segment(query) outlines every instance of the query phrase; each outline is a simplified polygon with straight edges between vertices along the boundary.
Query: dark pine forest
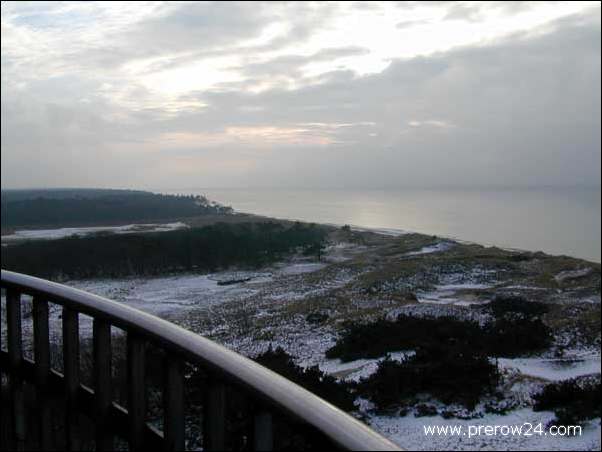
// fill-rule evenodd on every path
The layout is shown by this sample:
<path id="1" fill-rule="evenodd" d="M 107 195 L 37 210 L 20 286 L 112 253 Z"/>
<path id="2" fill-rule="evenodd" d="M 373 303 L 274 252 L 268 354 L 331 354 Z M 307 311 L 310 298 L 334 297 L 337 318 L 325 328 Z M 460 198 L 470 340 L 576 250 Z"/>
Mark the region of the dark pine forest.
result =
<path id="1" fill-rule="evenodd" d="M 79 225 L 117 224 L 127 222 L 145 222 L 184 218 L 213 214 L 231 214 L 233 209 L 209 201 L 204 196 L 182 195 L 164 195 L 140 191 L 118 190 L 52 190 L 40 191 L 31 190 L 27 191 L 3 191 L 1 206 L 1 228 L 34 227 L 57 227 Z"/>
<path id="2" fill-rule="evenodd" d="M 320 254 L 328 231 L 323 227 L 298 223 L 287 225 L 275 222 L 262 223 L 218 224 L 197 228 L 167 232 L 119 235 L 115 234 L 103 234 L 82 238 L 75 236 L 58 240 L 33 241 L 2 248 L 1 268 L 49 279 L 69 279 L 103 277 L 145 276 L 188 271 L 215 271 L 235 266 L 254 268 L 273 262 L 290 253 Z"/>

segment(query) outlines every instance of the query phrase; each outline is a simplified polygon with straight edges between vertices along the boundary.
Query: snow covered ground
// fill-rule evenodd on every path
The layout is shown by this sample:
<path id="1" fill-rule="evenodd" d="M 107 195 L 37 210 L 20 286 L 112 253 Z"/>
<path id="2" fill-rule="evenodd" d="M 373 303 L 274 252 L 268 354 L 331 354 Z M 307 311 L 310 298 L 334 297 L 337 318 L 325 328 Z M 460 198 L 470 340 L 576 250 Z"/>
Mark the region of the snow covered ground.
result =
<path id="1" fill-rule="evenodd" d="M 465 291 L 491 289 L 493 286 L 485 284 L 468 283 L 462 284 L 454 284 L 436 285 L 435 290 L 426 292 L 417 292 L 417 298 L 420 303 L 443 304 L 450 304 L 458 306 L 463 306 L 480 305 L 489 303 L 490 299 L 481 299 L 471 295 L 467 295 Z"/>
<path id="2" fill-rule="evenodd" d="M 489 297 L 480 295 L 480 291 L 488 291 L 495 288 L 498 285 L 496 272 L 486 270 L 476 267 L 469 271 L 461 272 L 455 272 L 438 276 L 439 283 L 434 285 L 428 290 L 419 290 L 415 292 L 419 303 L 442 305 L 469 306 L 486 304 L 491 301 Z"/>
<path id="3" fill-rule="evenodd" d="M 254 293 L 252 289 L 243 284 L 227 285 L 218 285 L 218 275 L 213 273 L 208 275 L 184 275 L 147 279 L 135 279 L 75 281 L 68 284 L 80 289 L 97 294 L 158 316 L 168 316 L 172 313 L 201 308 L 206 308 L 224 301 L 244 297 Z"/>
<path id="4" fill-rule="evenodd" d="M 281 278 L 300 276 L 317 271 L 325 267 L 323 263 L 291 261 L 287 263 L 281 263 L 261 271 L 227 271 L 208 274 L 184 274 L 151 278 L 98 279 L 67 281 L 66 285 L 89 292 L 163 318 L 172 320 L 185 318 L 189 315 L 201 311 L 209 314 L 212 309 L 225 303 L 241 302 L 256 294 L 276 279 Z M 61 328 L 61 306 L 50 304 L 50 328 L 58 334 Z M 80 315 L 80 337 L 89 338 L 92 334 L 92 319 L 84 315 Z M 34 327 L 28 321 L 31 310 L 28 297 L 23 297 L 24 332 L 27 337 Z M 294 297 L 288 286 L 285 291 L 272 294 L 271 300 L 287 300 Z M 217 283 L 230 280 L 247 281 L 229 285 L 221 285 Z M 5 307 L 5 300 L 2 296 L 2 306 Z"/>
<path id="5" fill-rule="evenodd" d="M 18 230 L 9 235 L 5 235 L 1 237 L 2 242 L 9 242 L 29 240 L 55 240 L 73 236 L 77 236 L 81 237 L 89 235 L 101 233 L 124 234 L 128 234 L 144 232 L 166 232 L 189 227 L 185 223 L 179 222 L 159 224 L 133 224 L 121 226 L 107 226 L 91 227 L 69 228 L 30 230 Z"/>
<path id="6" fill-rule="evenodd" d="M 490 295 L 498 289 L 535 292 L 547 290 L 524 280 L 503 280 L 505 270 L 480 264 L 440 267 L 433 265 L 424 279 L 413 283 L 410 276 L 394 276 L 384 282 L 400 281 L 416 293 L 418 302 L 388 300 L 386 291 L 366 294 L 359 277 L 382 264 L 389 254 L 371 254 L 370 244 L 339 243 L 328 247 L 321 263 L 305 258 L 297 258 L 255 271 L 228 271 L 209 274 L 183 274 L 153 278 L 72 281 L 67 284 L 168 319 L 184 327 L 209 337 L 241 353 L 252 356 L 271 347 L 283 347 L 303 367 L 318 365 L 324 372 L 346 381 L 358 381 L 374 373 L 384 358 L 359 360 L 348 363 L 325 359 L 325 352 L 336 343 L 338 322 L 346 320 L 345 313 L 360 314 L 362 319 L 369 314 L 394 316 L 400 313 L 411 315 L 450 315 L 479 321 L 484 317 L 483 311 L 470 306 L 487 302 Z M 411 414 L 405 417 L 375 415 L 363 410 L 372 426 L 406 449 L 453 450 L 599 450 L 600 420 L 588 423 L 583 436 L 571 438 L 545 437 L 425 436 L 423 425 L 513 425 L 529 422 L 545 424 L 553 419 L 553 413 L 534 413 L 526 403 L 506 415 L 489 415 L 473 420 L 444 419 L 440 416 L 416 418 Z M 502 370 L 509 375 L 519 375 L 512 382 L 512 391 L 521 400 L 528 401 L 533 390 L 538 390 L 547 381 L 556 381 L 600 372 L 600 352 L 583 355 L 566 353 L 565 358 L 536 357 L 498 360 Z M 409 254 L 414 258 L 404 260 L 412 263 L 423 255 L 427 261 L 435 260 L 453 246 L 453 253 L 459 253 L 463 244 L 441 241 Z M 61 309 L 54 305 L 50 310 L 53 342 L 60 343 Z M 80 327 L 82 339 L 91 337 L 92 320 L 81 315 Z M 25 342 L 30 341 L 32 325 L 27 306 L 23 309 Z M 329 320 L 325 323 L 311 324 L 307 314 L 324 314 Z M 401 231 L 381 231 L 383 235 L 393 236 L 392 241 L 403 235 Z M 390 254 L 390 260 L 399 266 L 400 252 Z M 390 353 L 392 359 L 401 360 L 408 352 Z M 599 293 L 589 297 L 599 305 Z M 240 281 L 227 286 L 218 283 Z M 136 232 L 123 227 L 125 233 Z M 393 285 L 392 293 L 400 289 Z"/>
<path id="7" fill-rule="evenodd" d="M 317 262 L 311 262 L 307 263 L 300 263 L 286 264 L 278 267 L 281 274 L 286 275 L 297 275 L 315 272 L 320 270 L 326 267 L 326 264 Z"/>

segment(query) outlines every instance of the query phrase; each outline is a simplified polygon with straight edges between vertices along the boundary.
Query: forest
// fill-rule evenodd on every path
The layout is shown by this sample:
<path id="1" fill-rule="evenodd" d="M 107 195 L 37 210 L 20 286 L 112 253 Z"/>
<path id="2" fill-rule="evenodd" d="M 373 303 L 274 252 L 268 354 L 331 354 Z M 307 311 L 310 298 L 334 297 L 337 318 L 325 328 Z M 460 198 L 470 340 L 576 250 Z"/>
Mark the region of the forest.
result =
<path id="1" fill-rule="evenodd" d="M 290 253 L 298 252 L 320 255 L 328 231 L 323 227 L 298 223 L 287 225 L 275 222 L 262 223 L 218 224 L 203 227 L 168 232 L 122 235 L 104 234 L 83 238 L 75 236 L 58 240 L 33 241 L 2 248 L 1 263 L 4 269 L 55 280 L 103 277 L 110 278 L 132 276 L 145 276 L 188 271 L 216 271 L 233 266 L 258 267 L 275 261 Z"/>
<path id="2" fill-rule="evenodd" d="M 28 190 L 24 191 L 2 191 L 1 214 L 1 228 L 34 227 L 57 227 L 79 225 L 117 224 L 127 222 L 147 222 L 180 218 L 187 218 L 209 214 L 231 214 L 232 209 L 210 201 L 203 196 L 185 195 L 166 195 L 140 191 L 114 190 Z"/>

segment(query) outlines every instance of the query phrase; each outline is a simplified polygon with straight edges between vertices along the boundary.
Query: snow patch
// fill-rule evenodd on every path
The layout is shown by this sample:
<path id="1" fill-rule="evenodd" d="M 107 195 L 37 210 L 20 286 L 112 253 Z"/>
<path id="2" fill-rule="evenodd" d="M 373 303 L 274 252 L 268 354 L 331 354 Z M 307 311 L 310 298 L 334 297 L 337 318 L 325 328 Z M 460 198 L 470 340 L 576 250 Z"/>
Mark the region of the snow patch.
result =
<path id="1" fill-rule="evenodd" d="M 397 237 L 409 234 L 409 232 L 405 230 L 400 229 L 388 228 L 371 228 L 363 227 L 352 225 L 351 230 L 355 232 L 368 232 L 386 236 L 393 237 Z"/>
<path id="2" fill-rule="evenodd" d="M 386 357 L 375 359 L 362 359 L 344 363 L 338 359 L 325 361 L 319 364 L 320 370 L 325 373 L 336 377 L 342 380 L 350 382 L 358 382 L 362 379 L 368 378 L 376 372 L 380 363 L 386 359 Z M 393 352 L 386 355 L 394 361 L 401 362 L 407 357 L 413 356 L 415 352 L 411 351 Z"/>
<path id="3" fill-rule="evenodd" d="M 418 292 L 417 296 L 419 303 L 441 304 L 450 304 L 460 306 L 482 305 L 490 302 L 490 300 L 485 300 L 464 294 L 463 296 L 457 296 L 458 292 L 462 291 L 477 290 L 484 290 L 492 288 L 493 286 L 488 284 L 470 283 L 464 283 L 460 284 L 452 284 L 436 285 L 434 291 L 424 292 Z"/>
<path id="4" fill-rule="evenodd" d="M 405 256 L 412 256 L 428 254 L 447 251 L 453 247 L 453 242 L 446 241 L 442 241 L 437 243 L 433 245 L 426 246 L 421 249 L 420 250 L 406 253 Z"/>
<path id="5" fill-rule="evenodd" d="M 601 371 L 601 356 L 591 356 L 589 357 L 578 357 L 554 359 L 530 358 L 524 358 L 512 359 L 500 358 L 498 362 L 501 369 L 516 369 L 523 375 L 539 378 L 551 381 L 559 381 L 592 374 L 599 374 Z"/>
<path id="6" fill-rule="evenodd" d="M 165 232 L 187 228 L 187 224 L 180 222 L 159 224 L 133 224 L 122 226 L 110 226 L 69 228 L 30 230 L 16 230 L 13 234 L 7 235 L 1 237 L 2 241 L 11 242 L 25 240 L 55 240 L 74 236 L 83 237 L 89 235 L 101 233 L 124 234 L 140 233 L 159 232 Z"/>
<path id="7" fill-rule="evenodd" d="M 564 271 L 557 274 L 554 278 L 558 283 L 562 283 L 567 280 L 571 280 L 580 278 L 585 277 L 591 274 L 593 270 L 592 268 L 583 268 L 585 269 L 580 269 L 572 271 Z"/>
<path id="8" fill-rule="evenodd" d="M 282 266 L 277 269 L 277 272 L 282 275 L 299 275 L 316 272 L 326 267 L 326 264 L 322 263 L 295 263 L 283 266 Z"/>

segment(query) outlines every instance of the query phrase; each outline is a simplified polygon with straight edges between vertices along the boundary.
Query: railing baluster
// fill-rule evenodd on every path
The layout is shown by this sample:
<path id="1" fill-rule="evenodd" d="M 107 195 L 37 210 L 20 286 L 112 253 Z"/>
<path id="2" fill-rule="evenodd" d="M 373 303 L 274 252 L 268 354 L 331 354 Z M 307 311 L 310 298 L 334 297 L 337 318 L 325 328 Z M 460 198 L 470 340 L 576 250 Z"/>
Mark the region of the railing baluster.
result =
<path id="1" fill-rule="evenodd" d="M 2 351 L 3 346 L 2 333 L 1 335 L 2 317 L 2 310 L 1 301 L 0 304 L 0 351 Z"/>
<path id="2" fill-rule="evenodd" d="M 273 424 L 272 413 L 265 411 L 256 414 L 254 420 L 254 450 L 257 451 L 268 452 L 273 450 Z"/>
<path id="3" fill-rule="evenodd" d="M 4 404 L 0 404 L 0 448 L 4 449 L 8 444 L 8 432 L 7 425 L 9 422 L 10 417 L 7 408 Z M 3 342 L 2 337 L 2 304 L 0 299 L 0 352 L 2 352 L 2 346 Z M 0 378 L 2 377 L 2 373 L 0 371 Z"/>
<path id="4" fill-rule="evenodd" d="M 9 289 L 6 296 L 7 310 L 7 341 L 9 361 L 9 386 L 12 415 L 11 433 L 15 442 L 15 448 L 21 450 L 24 448 L 25 436 L 25 413 L 23 384 L 19 375 L 22 362 L 22 336 L 21 313 L 21 297 L 19 293 Z"/>
<path id="5" fill-rule="evenodd" d="M 206 407 L 204 411 L 204 418 L 205 422 L 203 434 L 203 440 L 204 450 L 215 451 L 220 451 L 225 449 L 225 428 L 226 406 L 226 390 L 225 385 L 221 382 L 214 381 L 210 383 L 209 390 L 206 397 Z"/>
<path id="6" fill-rule="evenodd" d="M 10 409 L 4 404 L 0 404 L 0 447 L 4 449 L 7 448 L 9 441 L 9 433 L 11 421 L 10 420 Z M 2 336 L 2 304 L 0 300 L 0 351 L 2 351 L 3 343 Z M 0 378 L 2 377 L 2 373 L 0 373 Z"/>
<path id="7" fill-rule="evenodd" d="M 50 373 L 50 353 L 49 330 L 49 306 L 47 301 L 39 298 L 34 298 L 33 303 L 34 347 L 34 352 L 36 376 L 36 392 L 38 413 L 37 414 L 40 449 L 49 451 L 52 447 L 52 419 L 48 393 L 48 388 Z"/>
<path id="8" fill-rule="evenodd" d="M 167 451 L 179 451 L 184 450 L 185 445 L 184 404 L 184 382 L 183 367 L 181 361 L 176 358 L 167 357 L 167 364 L 164 391 L 164 449 Z"/>
<path id="9" fill-rule="evenodd" d="M 128 391 L 128 411 L 130 424 L 129 429 L 130 439 L 129 437 L 130 450 L 138 451 L 143 449 L 144 445 L 144 433 L 146 408 L 145 373 L 145 344 L 143 340 L 132 333 L 128 333 L 127 341 Z"/>
<path id="10" fill-rule="evenodd" d="M 64 369 L 66 404 L 65 429 L 66 435 L 66 444 L 67 450 L 79 450 L 79 421 L 77 397 L 80 384 L 79 322 L 79 317 L 77 312 L 65 307 L 63 309 L 63 353 Z"/>
<path id="11" fill-rule="evenodd" d="M 109 428 L 109 416 L 112 400 L 111 389 L 112 367 L 111 332 L 111 328 L 110 324 L 102 320 L 94 319 L 93 326 L 93 375 L 95 398 L 96 432 L 96 451 L 114 450 L 113 436 Z"/>
<path id="12" fill-rule="evenodd" d="M 37 385 L 43 388 L 47 386 L 50 373 L 50 357 L 49 334 L 49 306 L 47 301 L 35 297 L 33 301 L 34 342 L 34 352 L 36 372 L 36 379 Z"/>

